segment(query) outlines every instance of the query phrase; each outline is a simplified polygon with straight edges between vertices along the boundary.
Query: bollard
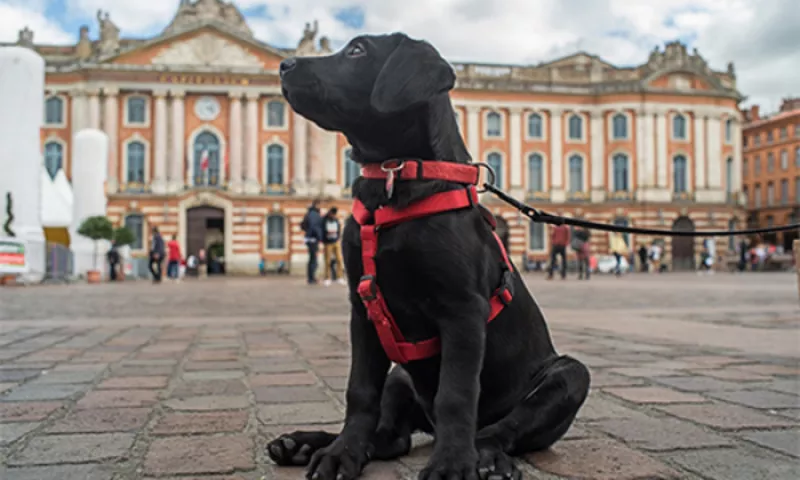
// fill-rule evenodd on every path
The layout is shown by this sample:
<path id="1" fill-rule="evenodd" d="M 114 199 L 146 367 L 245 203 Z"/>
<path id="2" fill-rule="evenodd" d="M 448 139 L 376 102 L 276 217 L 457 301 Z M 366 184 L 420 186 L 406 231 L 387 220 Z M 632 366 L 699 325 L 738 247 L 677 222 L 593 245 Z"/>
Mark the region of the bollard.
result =
<path id="1" fill-rule="evenodd" d="M 795 263 L 795 267 L 797 275 L 798 281 L 798 294 L 800 297 L 800 239 L 795 239 L 793 243 L 793 251 Z"/>

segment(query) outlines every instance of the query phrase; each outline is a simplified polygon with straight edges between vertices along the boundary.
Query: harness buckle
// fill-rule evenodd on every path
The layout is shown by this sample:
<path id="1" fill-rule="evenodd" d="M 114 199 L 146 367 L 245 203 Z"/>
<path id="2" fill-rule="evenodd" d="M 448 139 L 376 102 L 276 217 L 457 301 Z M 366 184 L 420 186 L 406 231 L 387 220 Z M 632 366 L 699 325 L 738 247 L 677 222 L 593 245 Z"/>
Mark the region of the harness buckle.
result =
<path id="1" fill-rule="evenodd" d="M 496 290 L 495 294 L 504 306 L 508 307 L 512 300 L 514 295 L 513 273 L 504 263 L 503 265 L 504 269 L 502 274 L 500 287 Z"/>
<path id="2" fill-rule="evenodd" d="M 374 275 L 364 275 L 359 279 L 358 291 L 359 295 L 363 301 L 374 301 L 377 297 L 377 287 Z"/>

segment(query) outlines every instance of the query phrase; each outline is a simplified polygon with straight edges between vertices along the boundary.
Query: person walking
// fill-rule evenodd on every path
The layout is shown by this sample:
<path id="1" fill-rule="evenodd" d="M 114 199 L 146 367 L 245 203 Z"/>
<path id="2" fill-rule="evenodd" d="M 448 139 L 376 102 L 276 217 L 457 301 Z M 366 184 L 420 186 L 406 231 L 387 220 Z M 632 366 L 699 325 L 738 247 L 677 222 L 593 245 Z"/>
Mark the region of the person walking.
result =
<path id="1" fill-rule="evenodd" d="M 182 259 L 182 257 L 179 244 L 175 235 L 173 235 L 170 241 L 167 243 L 168 257 L 167 276 L 172 279 L 177 283 L 180 277 L 180 266 Z"/>
<path id="2" fill-rule="evenodd" d="M 335 270 L 336 281 L 343 286 L 346 282 L 343 276 L 343 258 L 341 244 L 341 224 L 338 218 L 338 209 L 334 206 L 329 209 L 323 219 L 324 231 L 323 246 L 324 244 L 324 285 L 328 286 L 332 284 L 331 277 L 332 270 Z M 331 261 L 335 261 L 335 268 L 331 267 Z"/>
<path id="3" fill-rule="evenodd" d="M 149 253 L 149 269 L 153 277 L 153 283 L 160 283 L 162 278 L 162 263 L 164 259 L 165 249 L 165 245 L 162 237 L 157 227 L 152 227 L 152 234 L 151 245 Z"/>
<path id="4" fill-rule="evenodd" d="M 319 242 L 323 240 L 323 223 L 319 207 L 319 200 L 315 198 L 307 211 L 301 223 L 301 228 L 305 233 L 305 242 L 308 249 L 309 257 L 307 267 L 307 282 L 309 285 L 318 283 L 316 279 L 316 273 L 318 265 L 317 255 L 319 247 Z"/>
<path id="5" fill-rule="evenodd" d="M 572 245 L 577 254 L 578 260 L 578 279 L 581 280 L 585 277 L 586 281 L 590 279 L 591 268 L 589 263 L 590 253 L 590 232 L 584 228 L 577 228 L 573 234 Z"/>
<path id="6" fill-rule="evenodd" d="M 107 258 L 109 265 L 109 273 L 110 281 L 116 281 L 117 277 L 120 260 L 120 255 L 116 243 L 116 241 L 112 239 L 110 248 L 107 253 Z"/>
<path id="7" fill-rule="evenodd" d="M 570 230 L 568 226 L 563 224 L 561 225 L 557 225 L 552 228 L 550 240 L 551 244 L 550 267 L 547 279 L 552 280 L 556 262 L 556 256 L 561 256 L 561 274 L 562 280 L 566 279 L 566 266 L 567 262 L 566 257 L 566 249 L 570 242 Z"/>
<path id="8" fill-rule="evenodd" d="M 627 250 L 627 245 L 622 234 L 618 232 L 611 233 L 609 248 L 616 260 L 615 275 L 620 277 L 622 272 L 621 267 L 621 261 Z"/>
<path id="9" fill-rule="evenodd" d="M 641 244 L 638 250 L 638 254 L 640 265 L 640 271 L 644 273 L 648 272 L 648 250 L 645 244 Z"/>

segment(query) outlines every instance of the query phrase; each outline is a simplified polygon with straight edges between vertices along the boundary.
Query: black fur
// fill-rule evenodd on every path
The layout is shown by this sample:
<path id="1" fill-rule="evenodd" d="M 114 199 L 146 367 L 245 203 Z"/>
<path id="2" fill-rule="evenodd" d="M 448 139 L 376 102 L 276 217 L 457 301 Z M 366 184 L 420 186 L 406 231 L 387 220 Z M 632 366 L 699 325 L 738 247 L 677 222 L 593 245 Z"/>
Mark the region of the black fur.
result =
<path id="1" fill-rule="evenodd" d="M 411 432 L 424 431 L 435 434 L 435 451 L 418 478 L 432 480 L 521 478 L 510 456 L 549 447 L 566 432 L 589 392 L 589 371 L 577 360 L 556 354 L 543 315 L 515 268 L 513 302 L 488 326 L 489 298 L 500 284 L 502 257 L 490 228 L 476 208 L 438 214 L 405 223 L 380 231 L 377 258 L 377 280 L 395 320 L 409 341 L 441 337 L 442 355 L 390 369 L 390 364 L 356 290 L 362 271 L 360 228 L 351 216 L 343 233 L 343 252 L 350 290 L 352 361 L 348 386 L 345 426 L 338 435 L 322 432 L 297 432 L 276 438 L 267 447 L 270 457 L 280 465 L 308 465 L 308 478 L 322 480 L 347 480 L 356 478 L 370 458 L 389 459 L 409 453 Z M 430 44 L 399 34 L 356 37 L 338 53 L 326 57 L 286 59 L 281 66 L 282 92 L 296 112 L 326 129 L 342 132 L 353 146 L 353 158 L 363 165 L 404 158 L 468 163 L 471 159 L 459 134 L 448 92 L 455 84 L 455 72 Z M 358 178 L 353 193 L 370 211 L 384 205 L 402 207 L 437 192 L 464 187 L 439 181 L 398 181 L 392 198 L 387 198 L 383 181 Z"/>

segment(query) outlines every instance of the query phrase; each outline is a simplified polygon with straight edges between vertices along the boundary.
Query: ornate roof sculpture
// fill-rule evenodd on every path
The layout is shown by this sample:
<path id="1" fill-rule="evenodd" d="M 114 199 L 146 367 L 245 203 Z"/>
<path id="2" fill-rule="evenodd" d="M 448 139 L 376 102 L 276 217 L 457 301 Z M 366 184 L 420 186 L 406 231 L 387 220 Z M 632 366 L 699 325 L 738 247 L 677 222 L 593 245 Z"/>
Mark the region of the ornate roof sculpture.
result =
<path id="1" fill-rule="evenodd" d="M 226 2 L 222 0 L 181 0 L 177 13 L 168 26 L 163 30 L 162 35 L 170 35 L 194 29 L 207 23 L 220 23 L 232 31 L 251 38 L 254 34 L 247 24 L 244 17 L 235 5 L 230 2 Z"/>

